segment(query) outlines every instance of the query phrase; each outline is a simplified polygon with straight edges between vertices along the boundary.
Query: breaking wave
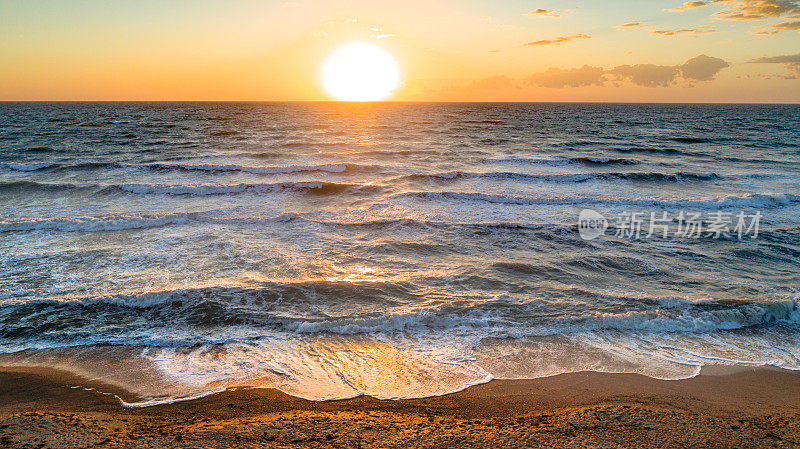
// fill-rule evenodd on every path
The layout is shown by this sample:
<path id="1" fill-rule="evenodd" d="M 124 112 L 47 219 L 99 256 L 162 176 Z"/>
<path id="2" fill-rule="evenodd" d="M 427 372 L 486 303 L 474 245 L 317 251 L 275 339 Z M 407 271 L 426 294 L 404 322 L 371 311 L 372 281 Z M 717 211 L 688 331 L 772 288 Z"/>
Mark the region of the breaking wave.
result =
<path id="1" fill-rule="evenodd" d="M 473 192 L 442 192 L 421 191 L 411 192 L 394 195 L 399 198 L 406 197 L 411 198 L 473 202 L 481 202 L 514 205 L 577 205 L 596 204 L 614 206 L 647 207 L 656 207 L 672 209 L 713 209 L 736 208 L 770 208 L 783 207 L 800 202 L 800 195 L 784 194 L 780 193 L 770 194 L 757 194 L 729 195 L 712 198 L 697 198 L 675 199 L 645 198 L 639 199 L 592 197 L 530 197 L 486 194 Z"/>
<path id="2" fill-rule="evenodd" d="M 331 195 L 349 192 L 376 192 L 380 190 L 379 186 L 316 181 L 300 182 L 259 183 L 245 183 L 229 185 L 213 184 L 188 185 L 182 184 L 160 184 L 138 183 L 105 185 L 99 184 L 47 183 L 28 181 L 18 181 L 14 182 L 0 182 L 0 191 L 41 192 L 58 192 L 91 191 L 108 194 L 121 193 L 140 195 L 174 195 L 197 196 L 224 195 L 242 194 L 246 193 L 258 195 L 263 195 L 286 192 L 304 193 L 319 195 Z"/>
<path id="3" fill-rule="evenodd" d="M 681 172 L 672 174 L 652 172 L 618 172 L 563 174 L 530 174 L 511 172 L 493 172 L 479 173 L 455 171 L 451 172 L 430 174 L 414 174 L 399 176 L 399 180 L 420 181 L 434 181 L 438 182 L 451 180 L 484 178 L 485 179 L 504 179 L 531 182 L 539 181 L 561 183 L 580 183 L 594 181 L 619 180 L 645 182 L 671 182 L 694 181 L 705 181 L 721 179 L 726 177 L 715 173 L 687 173 Z"/>
<path id="4" fill-rule="evenodd" d="M 275 308 L 276 300 L 292 304 L 317 303 L 321 300 L 329 306 L 343 305 L 353 301 L 362 304 L 378 300 L 411 301 L 414 296 L 414 284 L 383 282 L 370 285 L 331 281 L 306 281 L 289 283 L 269 283 L 258 288 L 212 287 L 152 292 L 134 295 L 42 300 L 0 305 L 0 338 L 31 338 L 52 343 L 88 344 L 113 338 L 116 344 L 173 346 L 230 343 L 232 339 L 259 339 L 270 331 L 299 333 L 370 334 L 405 332 L 420 336 L 428 333 L 447 332 L 475 336 L 479 339 L 560 335 L 598 331 L 699 333 L 760 327 L 800 326 L 800 303 L 798 299 L 768 302 L 747 301 L 724 303 L 710 300 L 697 302 L 667 298 L 651 302 L 661 307 L 615 313 L 566 314 L 554 304 L 539 302 L 521 302 L 506 294 L 491 298 L 431 306 L 393 307 L 381 312 L 361 312 L 339 316 L 321 316 L 310 311 L 300 312 Z M 188 335 L 160 336 L 155 342 L 151 331 L 168 323 L 195 326 L 221 325 L 230 326 L 248 326 L 249 331 L 228 333 L 223 331 L 218 335 Z M 71 316 L 91 319 L 99 335 L 74 329 Z M 118 325 L 125 325 L 130 329 L 114 337 L 105 334 Z M 552 307 L 548 318 L 539 317 L 529 318 L 534 310 L 540 311 Z M 55 314 L 61 319 L 54 321 L 40 319 L 42 314 Z M 636 296 L 629 301 L 640 301 Z"/>

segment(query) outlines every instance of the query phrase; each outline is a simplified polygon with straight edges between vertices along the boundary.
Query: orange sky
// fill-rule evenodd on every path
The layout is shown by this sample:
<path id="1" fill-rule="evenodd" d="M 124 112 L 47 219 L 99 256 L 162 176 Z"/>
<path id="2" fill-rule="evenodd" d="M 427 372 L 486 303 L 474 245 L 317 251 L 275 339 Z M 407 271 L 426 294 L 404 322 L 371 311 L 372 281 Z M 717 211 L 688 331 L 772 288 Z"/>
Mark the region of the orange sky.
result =
<path id="1" fill-rule="evenodd" d="M 371 41 L 392 52 L 402 71 L 402 84 L 390 99 L 417 101 L 585 101 L 800 102 L 800 0 L 715 0 L 683 4 L 679 1 L 464 1 L 412 0 L 404 2 L 352 1 L 339 2 L 309 1 L 266 2 L 249 0 L 222 2 L 177 0 L 168 2 L 76 1 L 0 2 L 0 100 L 330 100 L 321 86 L 320 69 L 328 53 L 351 41 Z"/>

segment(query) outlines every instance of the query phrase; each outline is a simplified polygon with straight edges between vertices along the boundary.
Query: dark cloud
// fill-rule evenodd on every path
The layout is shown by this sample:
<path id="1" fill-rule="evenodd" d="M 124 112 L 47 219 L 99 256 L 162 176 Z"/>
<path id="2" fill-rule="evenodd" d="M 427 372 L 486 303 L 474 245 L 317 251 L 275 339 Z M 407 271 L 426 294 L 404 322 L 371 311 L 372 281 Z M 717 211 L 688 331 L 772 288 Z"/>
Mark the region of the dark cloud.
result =
<path id="1" fill-rule="evenodd" d="M 594 85 L 601 86 L 610 81 L 616 83 L 627 81 L 639 86 L 652 87 L 667 87 L 672 85 L 680 79 L 687 81 L 709 81 L 714 79 L 719 72 L 731 64 L 721 59 L 704 55 L 700 55 L 688 60 L 683 64 L 673 66 L 649 64 L 621 65 L 608 70 L 602 68 L 585 65 L 580 68 L 568 69 L 552 68 L 535 74 L 529 79 L 530 83 L 543 87 L 559 88 L 589 86 Z"/>
<path id="2" fill-rule="evenodd" d="M 536 46 L 556 44 L 567 42 L 578 39 L 590 39 L 591 36 L 584 34 L 574 34 L 576 35 L 563 36 L 552 39 L 535 41 L 524 44 L 526 46 Z"/>
<path id="3" fill-rule="evenodd" d="M 753 63 L 781 64 L 788 70 L 796 74 L 796 75 L 800 75 L 800 52 L 799 54 L 768 57 L 764 57 L 758 58 L 748 62 Z"/>
<path id="4" fill-rule="evenodd" d="M 721 70 L 730 66 L 730 64 L 722 59 L 708 56 L 703 54 L 690 59 L 682 65 L 678 66 L 684 79 L 703 81 L 712 80 Z"/>

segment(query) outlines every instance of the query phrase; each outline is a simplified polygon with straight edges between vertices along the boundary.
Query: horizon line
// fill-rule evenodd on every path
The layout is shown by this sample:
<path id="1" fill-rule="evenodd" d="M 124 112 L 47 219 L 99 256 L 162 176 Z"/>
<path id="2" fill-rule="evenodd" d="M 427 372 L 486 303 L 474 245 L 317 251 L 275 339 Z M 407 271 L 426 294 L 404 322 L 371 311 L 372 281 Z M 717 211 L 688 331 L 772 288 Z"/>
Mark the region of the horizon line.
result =
<path id="1" fill-rule="evenodd" d="M 468 100 L 458 101 L 404 100 L 356 101 L 322 100 L 126 100 L 85 100 L 81 99 L 59 100 L 6 100 L 0 99 L 0 103 L 319 103 L 365 105 L 384 104 L 664 104 L 687 105 L 800 105 L 800 102 L 723 101 L 694 102 L 676 101 L 516 101 L 512 100 L 508 101 L 499 100 L 485 101 L 472 101 Z"/>

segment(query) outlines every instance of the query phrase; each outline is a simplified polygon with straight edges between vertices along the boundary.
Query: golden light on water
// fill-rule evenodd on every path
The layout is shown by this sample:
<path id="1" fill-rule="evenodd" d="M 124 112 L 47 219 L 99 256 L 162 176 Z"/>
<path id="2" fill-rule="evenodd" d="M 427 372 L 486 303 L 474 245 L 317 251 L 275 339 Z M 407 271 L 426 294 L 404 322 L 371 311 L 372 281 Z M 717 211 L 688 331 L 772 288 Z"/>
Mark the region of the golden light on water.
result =
<path id="1" fill-rule="evenodd" d="M 400 77 L 398 65 L 390 53 L 375 44 L 360 42 L 356 42 L 340 48 L 328 57 L 323 67 L 322 80 L 324 86 L 331 96 L 341 101 L 376 101 L 386 99 L 399 84 Z"/>
<path id="2" fill-rule="evenodd" d="M 392 277 L 389 277 L 378 268 L 357 264 L 355 265 L 345 267 L 341 266 L 332 266 L 333 273 L 325 277 L 325 280 L 329 282 L 384 282 L 390 279 Z"/>

